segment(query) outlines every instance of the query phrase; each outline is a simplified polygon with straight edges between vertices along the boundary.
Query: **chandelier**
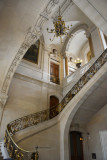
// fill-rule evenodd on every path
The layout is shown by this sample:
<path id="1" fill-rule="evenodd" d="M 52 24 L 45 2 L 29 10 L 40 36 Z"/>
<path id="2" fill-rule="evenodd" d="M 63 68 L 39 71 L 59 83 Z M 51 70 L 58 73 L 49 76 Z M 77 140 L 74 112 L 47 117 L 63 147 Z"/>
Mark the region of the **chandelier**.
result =
<path id="1" fill-rule="evenodd" d="M 71 29 L 68 25 L 66 28 L 65 23 L 62 19 L 62 16 L 60 14 L 60 6 L 59 8 L 59 16 L 58 16 L 56 21 L 54 23 L 53 21 L 54 27 L 54 29 L 50 29 L 50 31 L 48 27 L 47 29 L 48 33 L 55 33 L 53 39 L 50 39 L 50 41 L 53 41 L 55 37 L 60 37 L 61 42 L 62 44 L 62 36 L 67 35 L 68 35 L 67 31 Z M 71 24 L 71 26 L 72 26 L 72 25 Z"/>

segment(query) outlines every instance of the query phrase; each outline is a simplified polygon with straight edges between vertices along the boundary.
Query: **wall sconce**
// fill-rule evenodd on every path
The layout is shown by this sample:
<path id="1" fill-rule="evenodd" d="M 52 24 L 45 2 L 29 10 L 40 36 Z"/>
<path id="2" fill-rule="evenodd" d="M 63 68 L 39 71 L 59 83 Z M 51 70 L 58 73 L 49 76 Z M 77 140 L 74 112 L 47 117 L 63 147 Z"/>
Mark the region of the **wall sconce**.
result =
<path id="1" fill-rule="evenodd" d="M 80 137 L 80 141 L 84 141 L 83 137 Z"/>

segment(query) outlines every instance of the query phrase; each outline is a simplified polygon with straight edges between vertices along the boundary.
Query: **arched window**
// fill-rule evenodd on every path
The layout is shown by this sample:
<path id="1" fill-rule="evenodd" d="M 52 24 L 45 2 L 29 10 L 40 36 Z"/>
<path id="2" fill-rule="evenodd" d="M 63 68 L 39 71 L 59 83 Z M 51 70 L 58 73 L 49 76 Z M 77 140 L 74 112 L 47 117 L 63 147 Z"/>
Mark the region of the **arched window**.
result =
<path id="1" fill-rule="evenodd" d="M 31 46 L 27 51 L 23 58 L 26 60 L 27 60 L 36 64 L 38 64 L 39 50 L 40 42 L 38 39 L 35 44 L 31 45 Z"/>

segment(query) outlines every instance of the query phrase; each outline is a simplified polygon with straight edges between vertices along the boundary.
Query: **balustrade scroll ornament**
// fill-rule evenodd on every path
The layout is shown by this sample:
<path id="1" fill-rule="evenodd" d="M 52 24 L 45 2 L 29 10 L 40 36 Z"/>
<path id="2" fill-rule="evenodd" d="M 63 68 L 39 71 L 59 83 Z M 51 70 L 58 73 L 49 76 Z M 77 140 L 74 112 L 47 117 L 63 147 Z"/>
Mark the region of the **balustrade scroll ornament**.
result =
<path id="1" fill-rule="evenodd" d="M 65 107 L 70 101 L 84 86 L 95 74 L 107 61 L 107 48 L 102 54 L 88 70 L 79 80 L 74 86 L 66 95 L 59 104 L 52 108 L 51 108 L 50 112 L 49 110 L 46 110 L 33 114 L 23 117 L 12 122 L 7 125 L 7 128 L 5 136 L 5 144 L 9 154 L 11 158 L 12 158 L 15 160 L 31 160 L 32 154 L 34 154 L 34 152 L 32 152 L 26 151 L 18 147 L 16 143 L 14 141 L 12 137 L 17 132 L 26 128 L 37 124 L 52 118 L 58 115 Z"/>
<path id="2" fill-rule="evenodd" d="M 26 151 L 17 146 L 17 145 L 14 141 L 12 137 L 17 132 L 31 126 L 36 125 L 39 123 L 40 123 L 49 119 L 49 110 L 43 110 L 45 111 L 38 112 L 34 114 L 29 115 L 16 120 L 12 122 L 7 125 L 7 128 L 5 136 L 5 144 L 10 157 L 14 159 L 15 160 L 31 160 L 32 154 L 35 152 L 32 152 Z"/>

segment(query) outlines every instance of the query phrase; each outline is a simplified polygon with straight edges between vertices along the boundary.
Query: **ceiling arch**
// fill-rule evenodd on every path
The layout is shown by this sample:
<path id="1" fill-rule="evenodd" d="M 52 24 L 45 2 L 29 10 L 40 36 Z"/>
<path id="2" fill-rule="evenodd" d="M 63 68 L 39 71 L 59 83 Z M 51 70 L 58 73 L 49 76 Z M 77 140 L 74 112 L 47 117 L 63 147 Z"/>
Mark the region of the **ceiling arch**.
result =
<path id="1" fill-rule="evenodd" d="M 71 57 L 76 59 L 77 58 L 78 58 L 81 51 L 81 50 L 88 40 L 85 34 L 85 31 L 78 30 L 80 31 L 78 32 L 76 32 L 71 39 L 70 38 L 66 47 L 66 54 L 68 54 L 68 56 L 72 56 Z"/>
<path id="2" fill-rule="evenodd" d="M 74 36 L 80 32 L 84 31 L 86 35 L 89 31 L 88 30 L 88 25 L 86 24 L 81 24 L 81 23 L 78 25 L 74 28 L 73 28 L 69 34 L 69 35 L 66 39 L 63 46 L 62 51 L 62 55 L 65 56 L 66 56 L 66 52 L 67 46 L 69 42 L 69 40 L 72 40 Z M 72 37 L 72 35 L 73 35 L 73 36 Z"/>

